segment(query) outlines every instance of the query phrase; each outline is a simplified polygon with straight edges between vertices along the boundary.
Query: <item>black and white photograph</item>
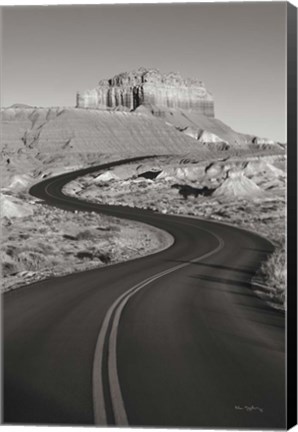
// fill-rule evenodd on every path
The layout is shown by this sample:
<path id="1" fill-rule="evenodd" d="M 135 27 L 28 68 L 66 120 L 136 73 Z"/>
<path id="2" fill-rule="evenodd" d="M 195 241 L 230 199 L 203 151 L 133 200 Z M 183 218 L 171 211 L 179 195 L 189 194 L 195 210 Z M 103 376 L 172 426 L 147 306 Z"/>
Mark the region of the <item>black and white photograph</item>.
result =
<path id="1" fill-rule="evenodd" d="M 279 430 L 296 425 L 296 339 L 297 143 L 297 7 L 287 2 L 243 2 L 224 2 L 2 6 L 1 107 L 1 181 L 2 421 L 3 425 L 69 426 L 195 429 Z M 289 394 L 294 408 L 289 410 Z"/>

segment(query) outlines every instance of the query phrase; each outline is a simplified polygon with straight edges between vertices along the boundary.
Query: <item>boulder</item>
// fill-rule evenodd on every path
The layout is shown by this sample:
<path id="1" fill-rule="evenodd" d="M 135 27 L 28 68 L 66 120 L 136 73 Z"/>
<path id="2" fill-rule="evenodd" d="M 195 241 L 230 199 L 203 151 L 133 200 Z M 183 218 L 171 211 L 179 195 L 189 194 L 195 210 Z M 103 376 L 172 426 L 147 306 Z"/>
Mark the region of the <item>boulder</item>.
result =
<path id="1" fill-rule="evenodd" d="M 118 180 L 119 178 L 114 173 L 110 171 L 107 171 L 97 176 L 93 181 L 93 182 L 97 184 L 100 183 L 104 183 L 109 182 L 113 180 Z"/>
<path id="2" fill-rule="evenodd" d="M 0 193 L 0 212 L 1 218 L 5 218 L 9 219 L 19 217 L 24 217 L 29 216 L 34 214 L 32 206 L 17 198 Z"/>

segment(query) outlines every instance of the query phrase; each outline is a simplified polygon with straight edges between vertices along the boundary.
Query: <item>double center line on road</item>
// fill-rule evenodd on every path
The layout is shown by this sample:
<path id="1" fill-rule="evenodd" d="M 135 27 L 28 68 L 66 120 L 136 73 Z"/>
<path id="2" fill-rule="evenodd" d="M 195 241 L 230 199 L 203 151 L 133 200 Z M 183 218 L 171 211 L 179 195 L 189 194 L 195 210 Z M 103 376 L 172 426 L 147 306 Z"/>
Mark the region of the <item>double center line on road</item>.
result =
<path id="1" fill-rule="evenodd" d="M 193 427 L 199 424 L 212 424 L 215 428 L 223 425 L 222 411 L 226 427 L 281 428 L 285 428 L 284 393 L 284 318 L 267 309 L 263 302 L 247 291 L 250 273 L 246 273 L 246 269 L 256 270 L 262 253 L 272 251 L 273 247 L 257 233 L 221 222 L 210 221 L 187 215 L 163 215 L 142 209 L 132 209 L 100 203 L 91 203 L 75 196 L 69 197 L 63 193 L 63 187 L 76 178 L 125 163 L 140 161 L 145 157 L 112 162 L 58 175 L 35 184 L 30 189 L 30 194 L 48 204 L 72 212 L 83 211 L 101 213 L 151 225 L 168 232 L 175 240 L 173 249 L 166 252 L 158 258 L 138 265 L 130 264 L 131 273 L 127 279 L 120 279 L 110 268 L 106 279 L 108 285 L 99 290 L 93 272 L 76 278 L 67 279 L 67 289 L 59 306 L 51 291 L 56 281 L 27 288 L 28 296 L 12 294 L 6 297 L 6 335 L 8 342 L 6 348 L 6 421 L 24 423 L 71 424 L 75 418 L 78 424 L 116 425 L 121 426 L 144 424 L 154 416 L 154 424 L 178 427 Z M 119 362 L 127 354 L 128 344 L 123 353 L 119 350 L 122 343 L 122 327 L 126 314 L 134 310 L 133 300 L 144 294 L 143 301 L 160 296 L 166 304 L 182 285 L 175 276 L 188 277 L 192 272 L 189 266 L 199 261 L 218 269 L 218 275 L 209 282 L 223 284 L 223 290 L 206 292 L 203 281 L 196 294 L 206 301 L 206 312 L 214 309 L 227 312 L 198 322 L 194 329 L 193 338 L 199 338 L 206 350 L 199 363 L 192 356 L 201 351 L 196 345 L 181 365 L 177 358 L 177 369 L 189 372 L 189 381 L 175 392 L 173 386 L 163 389 L 163 383 L 151 387 L 151 377 L 142 367 L 142 355 L 138 366 L 145 383 L 134 382 L 133 367 L 126 372 L 133 375 L 123 377 Z M 246 418 L 230 409 L 241 392 L 253 400 L 256 388 L 258 392 L 259 406 L 264 407 L 264 414 L 256 418 Z M 54 372 L 46 350 L 40 349 L 40 344 L 24 343 L 23 332 L 34 341 L 46 336 L 40 328 L 54 328 L 49 341 L 55 364 L 61 365 Z M 31 308 L 32 304 L 48 308 L 49 292 L 53 300 L 45 318 L 33 308 L 24 328 L 22 315 L 17 327 L 9 318 L 13 312 Z M 150 391 L 155 392 L 157 411 L 152 413 L 144 397 L 137 401 L 144 385 L 149 385 Z M 72 335 L 70 342 L 69 324 L 80 325 L 81 315 L 90 312 L 83 330 Z M 106 288 L 110 288 L 110 281 L 113 292 L 109 292 L 109 305 L 100 309 L 95 301 L 105 297 Z M 149 340 L 140 339 L 145 344 L 155 337 L 159 339 L 158 329 L 162 329 L 163 320 L 154 331 L 148 332 Z M 169 420 L 167 412 L 158 412 L 166 397 L 170 399 L 165 411 L 170 408 L 174 414 Z M 210 355 L 213 359 L 222 356 L 222 347 L 228 362 L 209 362 Z M 211 384 L 214 390 L 206 396 L 200 389 Z M 235 276 L 231 280 L 219 276 L 227 270 Z M 213 406 L 216 401 L 222 409 L 207 411 L 205 406 Z M 58 313 L 67 314 L 67 320 L 55 322 Z M 146 412 L 130 411 L 131 402 Z M 65 281 L 59 279 L 55 292 L 59 292 Z M 180 317 L 182 325 L 188 311 L 184 310 Z M 209 325 L 212 321 L 213 338 L 209 338 Z M 238 273 L 244 271 L 243 284 L 238 279 Z M 83 297 L 82 310 L 74 308 Z M 16 379 L 20 379 L 19 392 L 15 392 Z M 21 384 L 27 382 L 28 372 L 31 378 L 29 387 Z M 168 282 L 172 284 L 173 291 L 164 289 Z M 85 286 L 89 281 L 91 286 L 85 297 Z M 38 371 L 35 375 L 36 359 L 40 360 Z M 186 323 L 186 332 L 193 325 L 192 321 Z M 61 341 L 65 341 L 66 349 L 61 351 Z M 160 313 L 162 318 L 166 309 L 161 308 Z M 15 339 L 21 342 L 16 350 Z M 191 286 L 196 288 L 198 283 L 194 280 Z M 124 377 L 129 388 L 124 388 Z M 172 359 L 171 352 L 164 352 Z M 185 394 L 191 397 L 183 401 Z M 35 293 L 39 292 L 35 304 Z M 125 333 L 130 332 L 124 325 Z M 197 223 L 189 219 L 197 218 Z M 172 348 L 177 349 L 174 341 Z"/>
<path id="2" fill-rule="evenodd" d="M 196 227 L 199 231 L 204 231 L 208 233 L 217 240 L 218 244 L 216 248 L 209 252 L 186 263 L 180 264 L 158 273 L 146 279 L 130 288 L 115 300 L 105 315 L 97 340 L 94 354 L 92 378 L 93 402 L 94 420 L 96 425 L 107 425 L 111 423 L 107 413 L 107 403 L 104 388 L 104 376 L 108 387 L 114 423 L 120 426 L 128 426 L 129 423 L 122 395 L 117 368 L 117 340 L 119 323 L 123 310 L 130 299 L 141 290 L 153 282 L 165 276 L 209 257 L 217 253 L 224 247 L 224 240 L 214 233 L 206 229 Z M 69 202 L 71 198 L 62 198 L 52 194 L 49 189 L 59 179 L 55 178 L 47 184 L 45 188 L 46 194 L 58 200 Z M 85 205 L 98 211 L 98 204 L 91 203 L 87 201 L 76 199 L 76 204 L 81 201 Z M 195 227 L 186 222 L 179 221 L 181 225 Z M 107 352 L 107 361 L 104 361 L 105 352 Z"/>
<path id="3" fill-rule="evenodd" d="M 101 327 L 96 344 L 93 367 L 93 391 L 94 419 L 96 425 L 107 425 L 108 423 L 106 404 L 104 392 L 103 376 L 104 372 L 103 367 L 104 349 L 107 345 L 108 354 L 107 366 L 108 384 L 115 424 L 120 426 L 128 426 L 129 424 L 120 386 L 117 368 L 117 340 L 119 323 L 124 308 L 131 297 L 153 282 L 167 275 L 211 256 L 220 251 L 224 246 L 224 241 L 218 236 L 205 229 L 199 228 L 200 230 L 205 231 L 217 239 L 218 245 L 215 249 L 187 263 L 180 264 L 152 276 L 141 282 L 129 289 L 114 301 L 106 314 Z M 183 225 L 189 225 L 184 222 Z"/>

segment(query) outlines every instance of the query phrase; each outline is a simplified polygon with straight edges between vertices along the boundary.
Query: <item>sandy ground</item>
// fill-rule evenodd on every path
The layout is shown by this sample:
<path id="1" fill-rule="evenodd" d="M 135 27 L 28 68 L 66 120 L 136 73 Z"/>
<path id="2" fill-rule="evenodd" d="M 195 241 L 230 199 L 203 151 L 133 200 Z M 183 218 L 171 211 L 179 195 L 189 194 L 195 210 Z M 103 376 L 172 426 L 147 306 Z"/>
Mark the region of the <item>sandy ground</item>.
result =
<path id="1" fill-rule="evenodd" d="M 53 276 L 59 276 L 132 259 L 156 252 L 171 245 L 173 240 L 169 234 L 145 224 L 130 222 L 102 215 L 81 212 L 73 213 L 50 207 L 33 199 L 17 198 L 11 194 L 2 194 L 5 198 L 2 214 L 2 245 L 1 252 L 2 274 L 2 291 L 7 291 L 32 282 Z M 6 203 L 13 203 L 13 207 L 9 207 Z"/>

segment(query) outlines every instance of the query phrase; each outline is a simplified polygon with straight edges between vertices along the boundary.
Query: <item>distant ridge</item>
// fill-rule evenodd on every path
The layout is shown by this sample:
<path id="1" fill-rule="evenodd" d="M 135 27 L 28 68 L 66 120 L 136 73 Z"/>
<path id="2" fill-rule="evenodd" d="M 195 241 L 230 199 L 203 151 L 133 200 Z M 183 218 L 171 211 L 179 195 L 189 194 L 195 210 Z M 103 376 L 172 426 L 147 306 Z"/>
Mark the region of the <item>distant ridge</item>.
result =
<path id="1" fill-rule="evenodd" d="M 28 108 L 32 109 L 35 107 L 26 104 L 20 103 L 15 103 L 8 107 L 9 108 L 16 108 L 23 109 L 21 108 L 25 109 Z"/>

